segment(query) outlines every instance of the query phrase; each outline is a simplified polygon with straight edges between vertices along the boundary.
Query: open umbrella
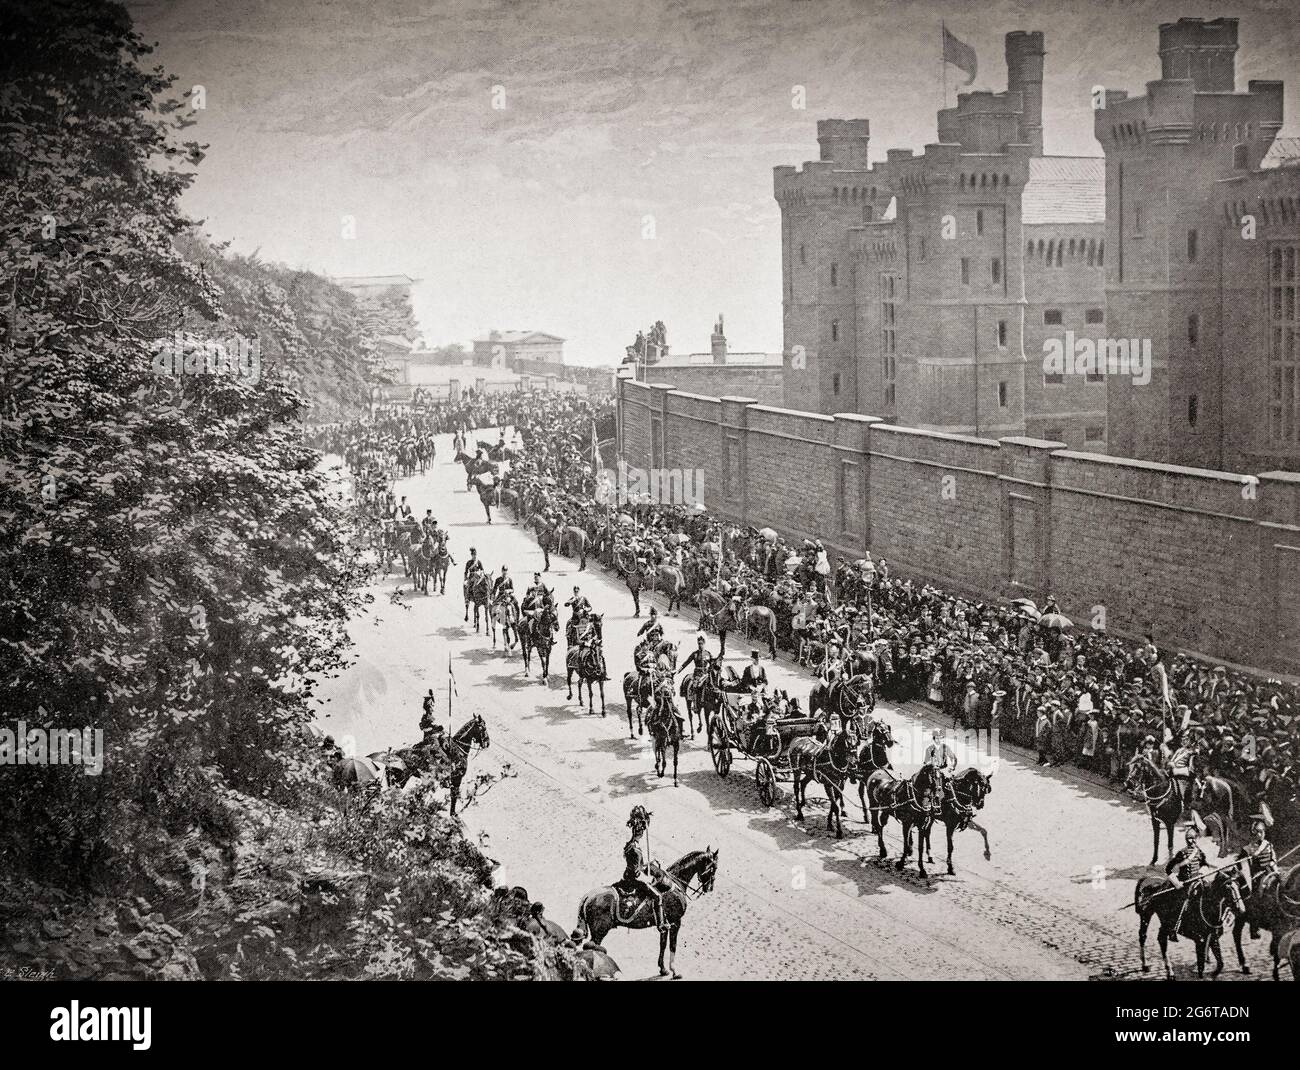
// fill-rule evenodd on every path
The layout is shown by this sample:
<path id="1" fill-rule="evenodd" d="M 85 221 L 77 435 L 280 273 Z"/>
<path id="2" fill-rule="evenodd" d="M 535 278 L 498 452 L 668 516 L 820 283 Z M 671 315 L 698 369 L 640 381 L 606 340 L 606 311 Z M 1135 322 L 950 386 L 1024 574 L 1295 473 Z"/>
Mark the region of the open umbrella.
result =
<path id="1" fill-rule="evenodd" d="M 773 529 L 769 527 L 765 527 L 759 530 L 759 535 L 764 539 L 770 543 L 776 541 L 778 537 L 778 533 Z"/>
<path id="2" fill-rule="evenodd" d="M 613 979 L 620 969 L 617 963 L 604 951 L 593 946 L 589 946 L 579 950 L 578 955 L 591 969 L 596 979 L 604 980 Z"/>
<path id="3" fill-rule="evenodd" d="M 360 786 L 379 781 L 381 772 L 376 764 L 368 759 L 355 757 L 344 759 L 339 768 L 339 778 L 344 784 L 354 782 Z"/>
<path id="4" fill-rule="evenodd" d="M 1067 629 L 1073 627 L 1073 623 L 1070 619 L 1059 613 L 1050 613 L 1041 616 L 1038 621 L 1040 626 L 1051 630 L 1062 631 Z"/>
<path id="5" fill-rule="evenodd" d="M 1016 606 L 1029 608 L 1037 611 L 1036 603 L 1031 599 L 1023 597 L 1010 600 L 1010 604 Z"/>
<path id="6" fill-rule="evenodd" d="M 617 521 L 620 525 L 627 526 L 632 526 L 635 524 L 635 520 L 629 515 L 625 513 L 620 513 L 617 517 Z"/>
<path id="7" fill-rule="evenodd" d="M 392 751 L 390 750 L 383 752 L 376 752 L 368 755 L 369 759 L 378 765 L 405 771 L 407 767 L 403 759 Z"/>
<path id="8" fill-rule="evenodd" d="M 690 537 L 684 533 L 678 533 L 670 537 L 670 540 L 674 542 L 678 545 L 682 545 L 687 543 L 690 541 Z"/>

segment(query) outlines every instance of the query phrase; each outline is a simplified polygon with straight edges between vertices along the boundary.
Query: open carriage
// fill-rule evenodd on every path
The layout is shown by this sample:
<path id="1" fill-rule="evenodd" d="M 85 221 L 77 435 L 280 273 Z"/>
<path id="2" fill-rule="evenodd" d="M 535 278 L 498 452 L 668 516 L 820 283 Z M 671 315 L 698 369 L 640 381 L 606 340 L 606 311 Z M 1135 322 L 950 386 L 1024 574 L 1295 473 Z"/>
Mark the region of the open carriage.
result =
<path id="1" fill-rule="evenodd" d="M 772 806 L 779 796 L 779 783 L 792 781 L 793 775 L 789 762 L 789 748 L 796 739 L 814 736 L 825 723 L 817 717 L 780 717 L 770 708 L 753 710 L 751 694 L 728 692 L 722 706 L 708 724 L 708 746 L 715 770 L 723 778 L 729 774 L 734 757 L 754 761 L 754 774 L 760 802 L 765 806 Z"/>

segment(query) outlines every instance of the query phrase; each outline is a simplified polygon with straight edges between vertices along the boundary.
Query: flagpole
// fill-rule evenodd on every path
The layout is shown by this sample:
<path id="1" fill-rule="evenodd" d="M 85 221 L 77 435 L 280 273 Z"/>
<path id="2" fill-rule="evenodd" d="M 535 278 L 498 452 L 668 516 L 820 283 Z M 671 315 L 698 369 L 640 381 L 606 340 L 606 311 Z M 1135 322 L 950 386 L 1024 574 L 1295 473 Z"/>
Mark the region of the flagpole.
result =
<path id="1" fill-rule="evenodd" d="M 941 19 L 941 90 L 942 94 L 941 109 L 946 109 L 947 105 L 946 90 L 946 70 L 947 66 L 946 57 L 946 26 L 945 21 Z"/>
<path id="2" fill-rule="evenodd" d="M 451 653 L 449 649 L 448 656 L 448 685 L 447 683 L 448 697 L 447 704 L 448 708 L 449 726 L 448 728 L 449 738 L 454 730 L 452 722 L 452 682 Z"/>

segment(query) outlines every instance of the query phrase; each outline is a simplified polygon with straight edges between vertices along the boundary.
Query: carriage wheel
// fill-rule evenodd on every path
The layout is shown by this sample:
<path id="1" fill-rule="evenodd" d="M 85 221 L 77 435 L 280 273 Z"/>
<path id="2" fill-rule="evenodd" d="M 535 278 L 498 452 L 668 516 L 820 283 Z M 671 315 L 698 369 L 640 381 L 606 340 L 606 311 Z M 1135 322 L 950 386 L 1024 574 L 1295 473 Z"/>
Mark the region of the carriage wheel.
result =
<path id="1" fill-rule="evenodd" d="M 708 745 L 710 754 L 715 770 L 719 776 L 726 777 L 729 771 L 731 762 L 729 750 L 720 736 L 715 740 L 715 729 L 711 722 L 708 733 Z"/>
<path id="2" fill-rule="evenodd" d="M 775 774 L 771 765 L 766 759 L 760 758 L 756 764 L 755 777 L 759 800 L 764 807 L 771 807 L 776 800 L 777 788 Z"/>

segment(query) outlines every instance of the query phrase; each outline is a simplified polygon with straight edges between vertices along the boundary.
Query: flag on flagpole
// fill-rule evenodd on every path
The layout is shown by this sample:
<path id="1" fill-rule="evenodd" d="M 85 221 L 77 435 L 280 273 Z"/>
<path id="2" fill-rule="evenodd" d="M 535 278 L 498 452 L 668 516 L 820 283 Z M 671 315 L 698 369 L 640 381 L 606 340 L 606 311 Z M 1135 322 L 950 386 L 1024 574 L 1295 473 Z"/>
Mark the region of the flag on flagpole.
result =
<path id="1" fill-rule="evenodd" d="M 448 663 L 449 690 L 458 697 L 458 690 L 456 686 L 452 665 L 451 656 L 449 652 Z"/>
<path id="2" fill-rule="evenodd" d="M 591 442 L 593 470 L 598 471 L 601 467 L 596 424 L 593 419 L 591 431 Z"/>
<path id="3" fill-rule="evenodd" d="M 971 85 L 975 79 L 977 71 L 977 63 L 976 54 L 973 47 L 961 41 L 949 32 L 944 25 L 942 32 L 943 63 L 953 65 L 968 75 L 968 79 L 965 85 Z"/>

